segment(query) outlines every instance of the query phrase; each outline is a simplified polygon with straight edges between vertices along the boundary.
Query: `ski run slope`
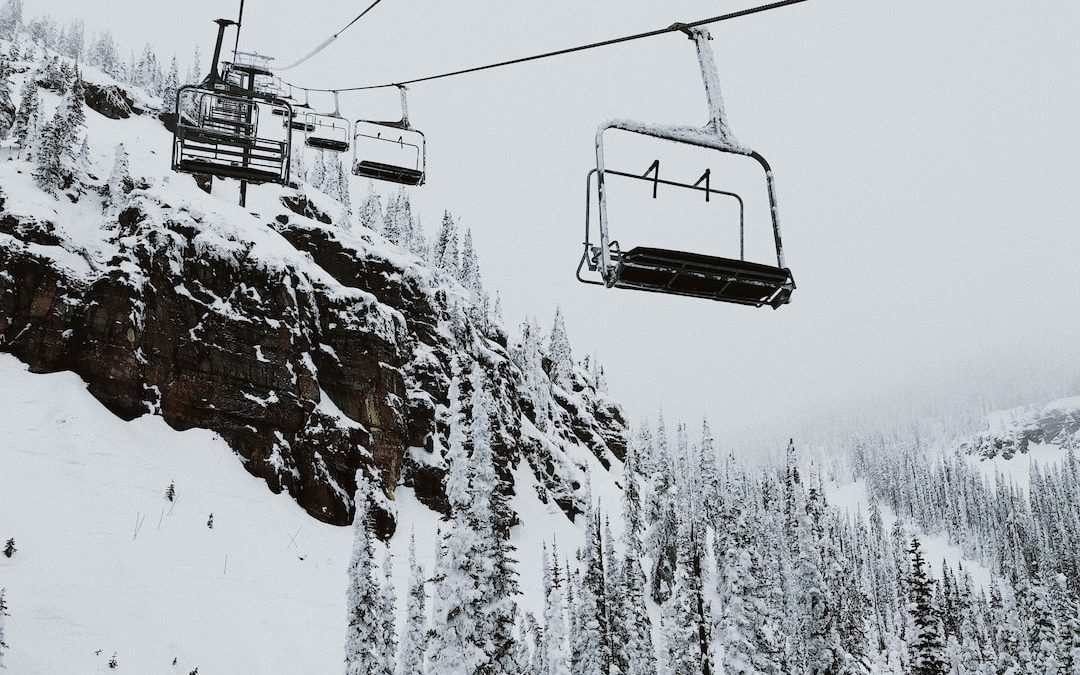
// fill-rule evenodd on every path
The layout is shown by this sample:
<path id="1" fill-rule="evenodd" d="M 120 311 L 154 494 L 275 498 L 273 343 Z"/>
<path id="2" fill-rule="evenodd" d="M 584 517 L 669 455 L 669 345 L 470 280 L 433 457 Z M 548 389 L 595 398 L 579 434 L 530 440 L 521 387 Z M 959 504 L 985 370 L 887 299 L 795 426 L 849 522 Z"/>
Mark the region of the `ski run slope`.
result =
<path id="1" fill-rule="evenodd" d="M 28 675 L 113 672 L 106 663 L 115 652 L 121 671 L 143 675 L 188 673 L 198 666 L 200 673 L 334 673 L 343 667 L 346 572 L 352 545 L 352 528 L 325 525 L 307 516 L 287 495 L 275 495 L 246 472 L 224 440 L 204 430 L 174 431 L 155 415 L 124 422 L 102 407 L 71 372 L 35 376 L 9 354 L 0 357 L 0 536 L 15 538 L 18 550 L 12 559 L 0 557 L 0 586 L 7 587 L 7 672 Z M 541 614 L 541 544 L 555 540 L 567 554 L 578 547 L 582 534 L 561 512 L 534 499 L 529 470 L 519 470 L 517 496 L 512 503 L 523 523 L 513 533 L 520 563 L 523 609 Z M 431 571 L 440 517 L 416 501 L 410 489 L 398 488 L 399 529 L 391 542 L 402 621 L 410 533 L 415 532 L 418 554 L 425 569 Z M 593 472 L 597 496 L 606 503 L 618 490 L 597 463 Z M 170 482 L 176 485 L 176 501 L 164 498 Z"/>

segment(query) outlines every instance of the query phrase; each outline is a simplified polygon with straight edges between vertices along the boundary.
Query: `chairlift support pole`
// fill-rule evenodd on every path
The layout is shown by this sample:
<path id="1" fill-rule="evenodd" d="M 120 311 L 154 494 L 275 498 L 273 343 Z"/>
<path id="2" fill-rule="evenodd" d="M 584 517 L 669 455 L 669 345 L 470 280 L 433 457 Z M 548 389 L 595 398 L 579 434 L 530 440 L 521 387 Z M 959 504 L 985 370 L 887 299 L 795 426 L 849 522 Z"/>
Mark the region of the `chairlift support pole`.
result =
<path id="1" fill-rule="evenodd" d="M 240 0 L 238 18 L 236 22 L 237 30 L 236 39 L 234 45 L 234 53 L 233 58 L 236 58 L 238 51 L 240 32 L 244 11 L 244 0 Z"/>
<path id="2" fill-rule="evenodd" d="M 228 26 L 237 25 L 233 20 L 219 18 L 214 21 L 218 26 L 218 31 L 211 66 L 210 74 L 207 79 L 207 84 L 212 87 L 218 84 L 220 80 L 219 66 L 225 30 Z"/>

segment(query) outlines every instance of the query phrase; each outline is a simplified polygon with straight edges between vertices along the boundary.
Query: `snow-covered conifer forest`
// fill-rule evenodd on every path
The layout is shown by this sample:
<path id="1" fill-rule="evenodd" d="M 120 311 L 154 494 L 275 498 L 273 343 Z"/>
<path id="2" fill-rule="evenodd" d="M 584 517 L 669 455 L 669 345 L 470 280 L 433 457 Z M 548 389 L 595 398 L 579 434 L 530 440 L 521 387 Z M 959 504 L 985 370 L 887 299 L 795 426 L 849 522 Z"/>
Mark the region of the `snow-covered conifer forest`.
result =
<path id="1" fill-rule="evenodd" d="M 34 15 L 31 1 L 5 0 L 0 8 L 0 575 L 0 672 L 27 675 L 62 673 L 330 673 L 396 675 L 698 675 L 861 674 L 1080 675 L 1080 396 L 990 414 L 954 439 L 859 426 L 820 444 L 795 438 L 767 461 L 750 462 L 716 437 L 708 422 L 667 412 L 632 420 L 609 387 L 601 360 L 572 341 L 573 326 L 560 307 L 542 307 L 521 323 L 505 318 L 500 295 L 483 276 L 483 253 L 455 203 L 421 218 L 407 188 L 388 190 L 351 175 L 348 158 L 308 147 L 292 155 L 292 184 L 251 186 L 246 207 L 235 206 L 235 181 L 215 179 L 212 188 L 169 169 L 177 90 L 203 79 L 209 60 L 199 53 L 175 56 L 84 29 L 83 21 Z"/>

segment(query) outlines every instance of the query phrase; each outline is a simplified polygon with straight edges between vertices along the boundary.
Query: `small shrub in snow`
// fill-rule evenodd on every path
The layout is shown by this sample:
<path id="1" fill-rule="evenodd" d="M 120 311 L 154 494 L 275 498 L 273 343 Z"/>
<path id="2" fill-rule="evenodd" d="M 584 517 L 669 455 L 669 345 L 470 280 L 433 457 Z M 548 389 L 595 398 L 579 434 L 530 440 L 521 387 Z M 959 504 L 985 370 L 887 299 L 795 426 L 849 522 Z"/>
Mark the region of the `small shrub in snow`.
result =
<path id="1" fill-rule="evenodd" d="M 9 538 L 7 541 L 3 550 L 3 554 L 8 558 L 11 558 L 17 550 L 14 538 Z"/>
<path id="2" fill-rule="evenodd" d="M 175 501 L 176 492 L 175 491 L 175 486 L 174 482 L 170 482 L 165 494 L 166 499 L 171 502 Z"/>
<path id="3" fill-rule="evenodd" d="M 207 526 L 209 529 L 213 529 L 214 523 L 214 518 L 212 512 L 209 516 L 207 523 Z"/>
<path id="4" fill-rule="evenodd" d="M 114 669 L 118 668 L 117 654 L 114 652 L 110 658 L 107 664 L 110 669 Z"/>

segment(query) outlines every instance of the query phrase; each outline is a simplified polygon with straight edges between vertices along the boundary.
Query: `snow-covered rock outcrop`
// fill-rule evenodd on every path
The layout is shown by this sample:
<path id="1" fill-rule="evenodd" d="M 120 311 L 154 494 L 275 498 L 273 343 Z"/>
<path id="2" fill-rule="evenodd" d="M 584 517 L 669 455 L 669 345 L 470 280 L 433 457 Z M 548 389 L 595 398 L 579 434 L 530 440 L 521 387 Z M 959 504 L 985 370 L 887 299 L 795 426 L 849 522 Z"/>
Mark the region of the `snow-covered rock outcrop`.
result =
<path id="1" fill-rule="evenodd" d="M 540 499 L 555 502 L 571 516 L 579 510 L 586 452 L 606 466 L 625 452 L 626 424 L 622 411 L 581 368 L 559 387 L 542 368 L 532 373 L 516 358 L 510 332 L 459 283 L 420 256 L 405 253 L 378 234 L 357 225 L 335 226 L 341 206 L 317 192 L 271 186 L 252 188 L 247 210 L 234 206 L 235 183 L 216 181 L 214 197 L 200 190 L 193 178 L 169 172 L 171 135 L 152 114 L 119 119 L 87 109 L 86 129 L 91 165 L 76 185 L 53 197 L 34 184 L 32 164 L 15 158 L 16 147 L 2 150 L 13 160 L 0 163 L 0 350 L 14 354 L 36 372 L 74 371 L 97 399 L 123 419 L 156 413 L 175 429 L 204 428 L 217 432 L 241 457 L 246 469 L 277 491 L 286 491 L 315 518 L 340 525 L 351 521 L 357 470 L 378 479 L 388 496 L 379 528 L 385 533 L 393 530 L 393 489 L 404 482 L 431 508 L 444 509 L 443 479 L 451 377 L 480 364 L 496 397 L 495 452 L 505 491 L 514 491 L 513 468 L 523 459 L 535 477 Z M 119 209 L 105 179 L 116 143 L 123 142 L 131 156 L 132 189 Z M 116 83 L 86 68 L 87 91 L 100 92 Z M 56 93 L 40 90 L 44 115 L 60 103 Z M 543 410 L 534 402 L 538 377 L 545 392 Z M 145 103 L 146 95 L 135 90 L 119 98 Z M 15 89 L 34 71 L 14 75 Z"/>
<path id="2" fill-rule="evenodd" d="M 994 413 L 988 417 L 988 428 L 960 444 L 960 451 L 987 459 L 993 459 L 999 455 L 1008 460 L 1018 453 L 1027 453 L 1032 444 L 1047 444 L 1067 448 L 1080 447 L 1080 396 L 1052 402 L 1042 407 L 1024 407 Z"/>

